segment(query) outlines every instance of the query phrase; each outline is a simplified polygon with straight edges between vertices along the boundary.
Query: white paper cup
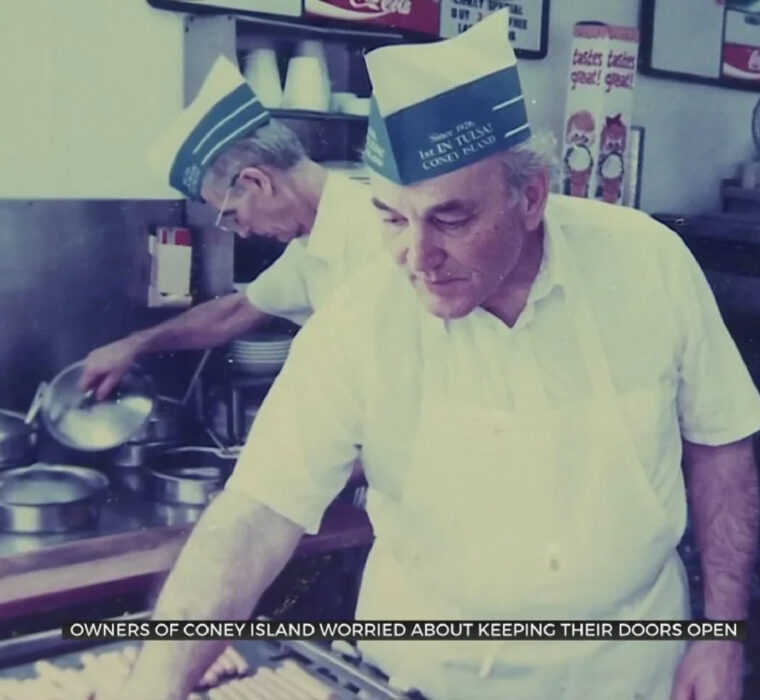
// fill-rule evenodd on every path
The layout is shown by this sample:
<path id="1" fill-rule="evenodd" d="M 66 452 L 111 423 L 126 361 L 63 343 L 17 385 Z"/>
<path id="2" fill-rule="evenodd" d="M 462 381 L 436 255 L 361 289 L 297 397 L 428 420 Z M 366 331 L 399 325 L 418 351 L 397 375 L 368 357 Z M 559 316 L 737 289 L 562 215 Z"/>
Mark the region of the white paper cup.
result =
<path id="1" fill-rule="evenodd" d="M 324 46 L 319 40 L 301 40 L 296 44 L 294 52 L 294 57 L 308 57 L 315 58 L 323 62 L 326 62 L 326 54 Z"/>
<path id="2" fill-rule="evenodd" d="M 354 93 L 348 92 L 333 92 L 331 96 L 331 111 L 339 113 L 343 113 L 346 107 L 356 96 Z"/>
<path id="3" fill-rule="evenodd" d="M 355 95 L 343 104 L 342 112 L 348 114 L 359 116 L 368 116 L 369 114 L 370 98 L 361 98 Z"/>
<path id="4" fill-rule="evenodd" d="M 244 75 L 248 83 L 259 98 L 264 106 L 270 109 L 275 109 L 281 106 L 283 94 L 280 74 L 275 50 L 271 48 L 258 48 L 251 52 L 246 58 Z"/>
<path id="5" fill-rule="evenodd" d="M 322 63 L 317 58 L 302 56 L 294 56 L 289 62 L 282 104 L 284 108 L 328 112 L 330 105 L 330 89 L 329 80 Z"/>

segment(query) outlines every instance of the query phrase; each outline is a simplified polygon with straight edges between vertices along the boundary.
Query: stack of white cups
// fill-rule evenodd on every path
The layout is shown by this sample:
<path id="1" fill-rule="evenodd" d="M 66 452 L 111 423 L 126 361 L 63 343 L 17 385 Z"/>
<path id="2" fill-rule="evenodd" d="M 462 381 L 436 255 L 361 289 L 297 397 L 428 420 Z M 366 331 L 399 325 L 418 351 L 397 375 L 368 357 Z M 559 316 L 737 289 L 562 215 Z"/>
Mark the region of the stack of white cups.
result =
<path id="1" fill-rule="evenodd" d="M 298 43 L 294 53 L 288 64 L 286 79 L 282 102 L 282 108 L 328 112 L 330 105 L 331 86 L 324 47 L 318 40 L 305 40 Z"/>
<path id="2" fill-rule="evenodd" d="M 282 106 L 283 94 L 280 72 L 278 67 L 276 50 L 273 44 L 264 40 L 257 42 L 255 46 L 247 56 L 245 62 L 244 73 L 246 80 L 259 98 L 264 106 L 270 109 L 276 109 Z"/>

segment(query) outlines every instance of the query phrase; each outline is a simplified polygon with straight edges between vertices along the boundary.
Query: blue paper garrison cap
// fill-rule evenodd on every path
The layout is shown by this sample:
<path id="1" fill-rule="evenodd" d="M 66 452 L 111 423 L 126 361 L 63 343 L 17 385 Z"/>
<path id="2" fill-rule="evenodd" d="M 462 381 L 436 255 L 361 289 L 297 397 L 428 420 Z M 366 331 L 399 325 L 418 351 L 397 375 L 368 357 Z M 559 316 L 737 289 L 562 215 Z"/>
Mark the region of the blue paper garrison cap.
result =
<path id="1" fill-rule="evenodd" d="M 149 154 L 149 161 L 154 171 L 173 187 L 191 199 L 202 201 L 200 191 L 206 171 L 225 146 L 252 133 L 269 122 L 272 117 L 251 89 L 235 65 L 228 59 L 222 56 L 217 59 L 194 100 L 161 135 Z"/>
<path id="2" fill-rule="evenodd" d="M 508 39 L 509 9 L 504 9 L 490 15 L 462 34 L 444 41 L 383 47 L 367 54 L 366 61 L 373 87 L 365 156 L 367 165 L 381 175 L 400 185 L 409 185 L 460 169 L 527 140 L 531 133 L 519 78 L 516 57 Z"/>

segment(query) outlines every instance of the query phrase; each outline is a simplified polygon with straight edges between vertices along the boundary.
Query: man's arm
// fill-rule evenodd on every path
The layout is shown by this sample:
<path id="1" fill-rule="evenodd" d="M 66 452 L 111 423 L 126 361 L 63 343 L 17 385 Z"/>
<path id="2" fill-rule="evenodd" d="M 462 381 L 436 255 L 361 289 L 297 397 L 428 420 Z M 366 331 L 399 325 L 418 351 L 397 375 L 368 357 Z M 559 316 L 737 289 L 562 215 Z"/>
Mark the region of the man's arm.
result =
<path id="1" fill-rule="evenodd" d="M 731 444 L 712 447 L 684 442 L 684 459 L 698 547 L 701 553 L 704 585 L 705 613 L 707 618 L 735 620 L 745 619 L 748 613 L 751 577 L 758 546 L 758 475 L 753 453 L 752 440 L 748 438 Z"/>
<path id="2" fill-rule="evenodd" d="M 233 491 L 223 491 L 208 507 L 193 531 L 163 588 L 157 604 L 154 619 L 177 620 L 210 619 L 248 619 L 260 597 L 289 560 L 303 532 L 300 527 L 244 494 Z M 129 680 L 119 696 L 124 699 L 147 698 L 154 700 L 184 700 L 205 671 L 221 652 L 226 641 L 165 642 L 146 641 Z"/>
<path id="3" fill-rule="evenodd" d="M 745 620 L 748 615 L 751 576 L 757 550 L 758 508 L 758 476 L 753 456 L 752 441 L 748 438 L 737 442 L 713 447 L 684 442 L 684 458 L 697 541 L 701 554 L 706 619 Z M 741 643 L 729 641 L 697 641 L 692 644 L 681 663 L 674 681 L 672 700 L 740 700 L 743 694 L 744 653 Z"/>
<path id="4" fill-rule="evenodd" d="M 236 293 L 203 303 L 161 324 L 134 333 L 122 339 L 94 350 L 87 357 L 80 384 L 84 391 L 95 387 L 98 400 L 107 397 L 129 368 L 139 357 L 153 353 L 180 350 L 208 349 L 222 345 L 246 331 L 259 326 L 271 316 L 252 305 L 244 294 Z"/>

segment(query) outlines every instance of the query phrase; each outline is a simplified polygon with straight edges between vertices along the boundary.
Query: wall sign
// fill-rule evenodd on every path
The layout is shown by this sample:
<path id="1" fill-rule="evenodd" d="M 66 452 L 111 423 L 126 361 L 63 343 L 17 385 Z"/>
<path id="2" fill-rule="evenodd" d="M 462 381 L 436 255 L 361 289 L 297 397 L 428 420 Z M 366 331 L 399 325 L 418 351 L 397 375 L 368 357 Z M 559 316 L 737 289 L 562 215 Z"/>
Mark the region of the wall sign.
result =
<path id="1" fill-rule="evenodd" d="M 441 0 L 441 22 L 440 33 L 442 37 L 451 37 L 461 33 L 491 13 L 509 6 L 511 12 L 510 23 L 510 39 L 518 57 L 525 58 L 544 58 L 547 52 L 548 32 L 549 0 Z"/>
<path id="2" fill-rule="evenodd" d="M 389 26 L 399 30 L 408 30 L 435 35 L 439 34 L 440 5 L 439 0 L 304 0 L 305 17 L 315 17 Z"/>
<path id="3" fill-rule="evenodd" d="M 642 71 L 671 78 L 708 83 L 760 92 L 760 0 L 642 0 Z"/>
<path id="4" fill-rule="evenodd" d="M 302 14 L 301 0 L 148 0 L 149 4 L 157 8 L 181 12 L 198 13 L 243 12 L 255 12 L 292 17 L 298 17 Z"/>

